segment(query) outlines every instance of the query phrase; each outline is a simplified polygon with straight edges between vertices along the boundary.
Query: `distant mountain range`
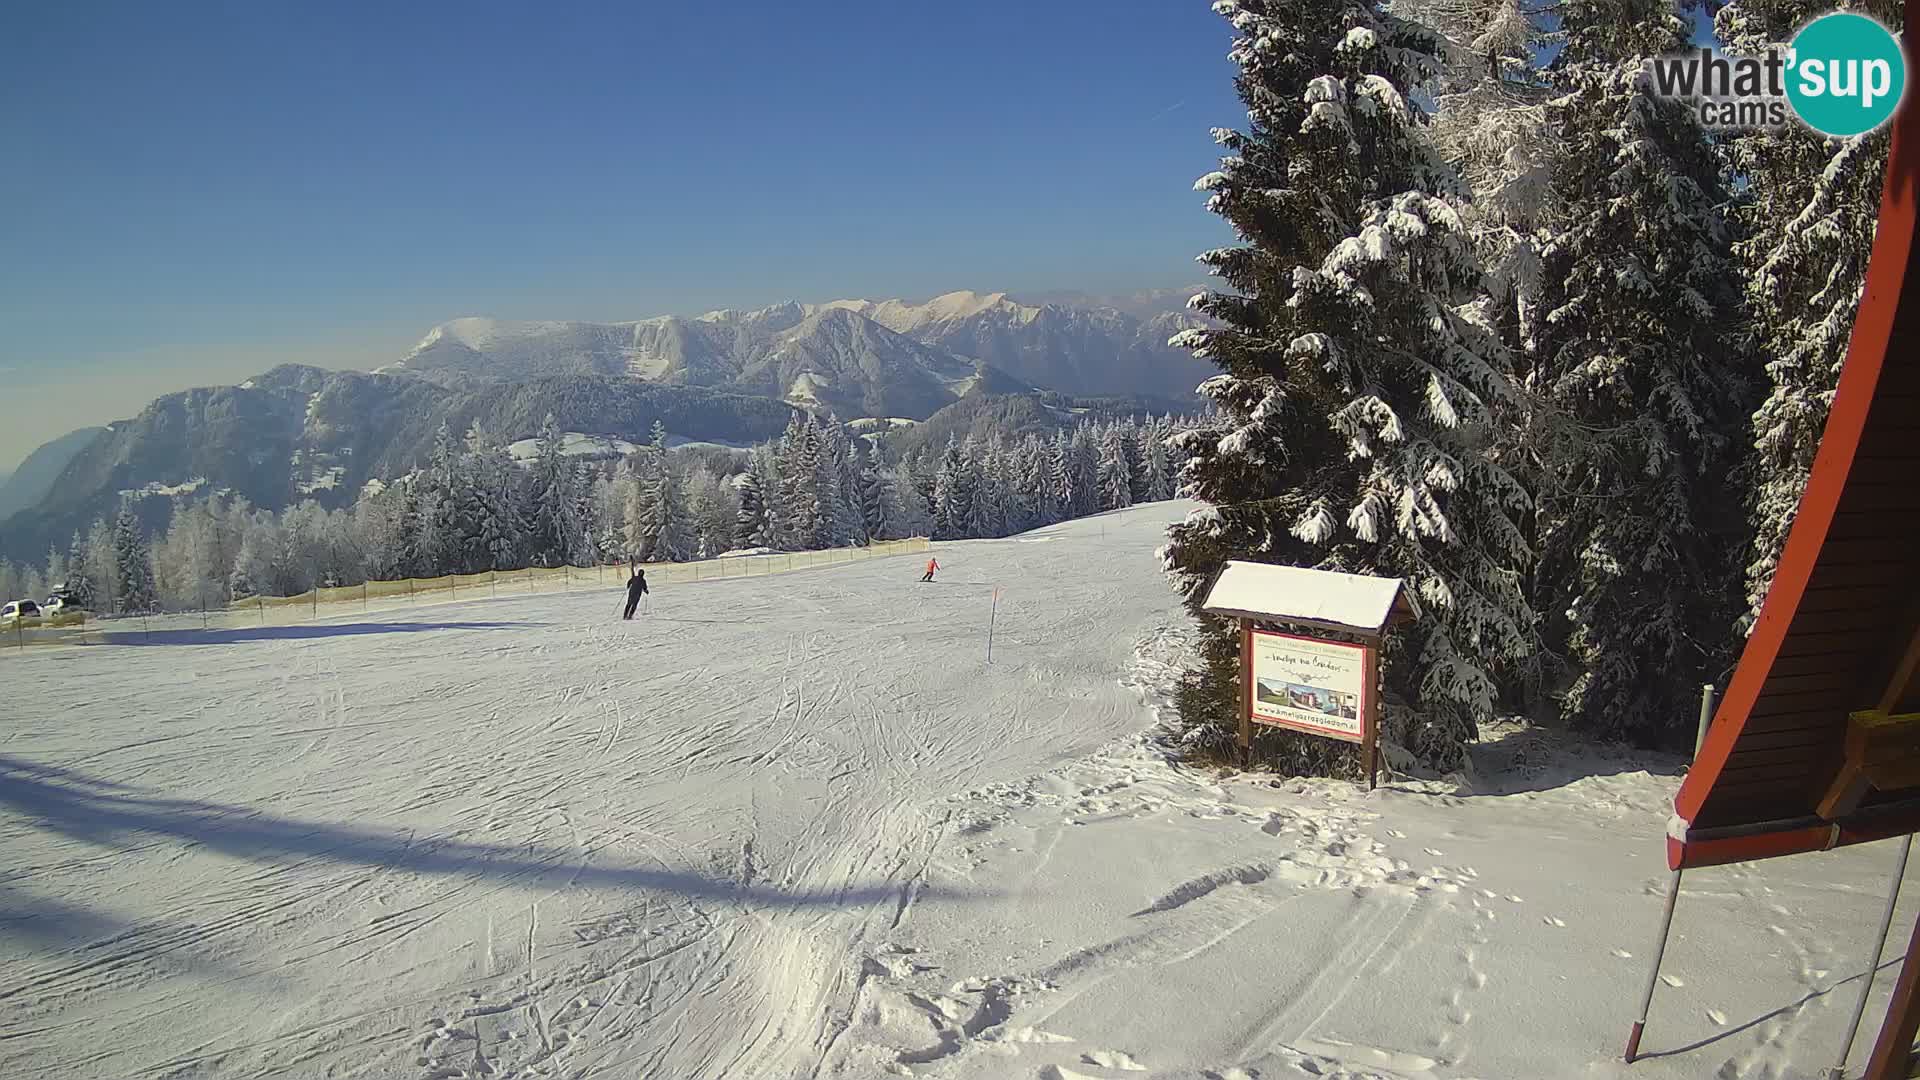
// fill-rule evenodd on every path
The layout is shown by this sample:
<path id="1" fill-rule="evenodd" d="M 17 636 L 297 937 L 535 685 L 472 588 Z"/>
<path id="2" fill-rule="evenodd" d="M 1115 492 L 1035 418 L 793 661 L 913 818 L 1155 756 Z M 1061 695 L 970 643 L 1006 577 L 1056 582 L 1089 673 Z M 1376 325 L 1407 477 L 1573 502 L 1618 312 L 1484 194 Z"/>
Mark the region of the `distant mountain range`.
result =
<path id="1" fill-rule="evenodd" d="M 672 385 L 709 386 L 827 408 L 844 417 L 896 415 L 922 417 L 978 388 L 1001 392 L 1038 387 L 1069 394 L 1139 394 L 1188 397 L 1208 371 L 1187 352 L 1167 347 L 1167 338 L 1200 322 L 1178 306 L 1190 289 L 1176 294 L 1142 294 L 1132 300 L 1133 313 L 1116 307 L 1021 303 L 1004 293 L 954 292 L 923 302 L 844 300 L 815 305 L 792 302 L 755 310 L 719 310 L 695 317 L 665 316 L 631 322 L 509 322 L 484 318 L 461 318 L 434 328 L 404 359 L 382 372 L 411 374 L 450 385 L 521 379 L 553 373 L 624 375 Z"/>
<path id="2" fill-rule="evenodd" d="M 776 436 L 795 406 L 838 417 L 926 419 L 961 401 L 1047 395 L 1058 415 L 1057 396 L 1116 395 L 1153 399 L 1155 411 L 1194 403 L 1193 389 L 1210 371 L 1186 352 L 1166 347 L 1167 337 L 1199 322 L 1181 307 L 1190 289 L 1134 295 L 1104 303 L 1063 295 L 1017 299 L 1004 293 L 955 292 L 924 302 L 848 300 L 615 323 L 520 322 L 465 317 L 437 326 L 401 360 L 372 374 L 287 365 L 242 383 L 164 395 L 131 420 L 70 434 L 35 451 L 0 489 L 0 555 L 36 560 L 132 494 L 153 525 L 165 522 L 174 497 L 223 490 L 273 509 L 310 496 L 335 505 L 351 500 L 368 479 L 403 473 L 421 463 L 441 422 L 461 431 L 474 421 L 503 443 L 532 437 L 549 410 L 567 431 L 642 441 L 657 418 L 678 438 L 743 444 Z"/>

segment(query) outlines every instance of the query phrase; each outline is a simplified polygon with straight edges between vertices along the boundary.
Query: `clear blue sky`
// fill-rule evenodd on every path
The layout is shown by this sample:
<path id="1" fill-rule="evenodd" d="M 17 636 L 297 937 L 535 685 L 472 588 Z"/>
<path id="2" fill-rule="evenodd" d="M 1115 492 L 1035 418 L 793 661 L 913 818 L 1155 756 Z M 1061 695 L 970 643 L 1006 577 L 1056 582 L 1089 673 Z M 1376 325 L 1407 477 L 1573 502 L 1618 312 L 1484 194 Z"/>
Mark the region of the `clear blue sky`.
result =
<path id="1" fill-rule="evenodd" d="M 455 316 L 615 319 L 798 299 L 928 295 L 956 288 L 1117 290 L 1185 283 L 1201 276 L 1191 257 L 1227 236 L 1189 185 L 1215 162 L 1209 128 L 1242 123 L 1225 54 L 1231 31 L 1204 0 L 988 1 L 969 4 L 736 2 L 523 5 L 35 4 L 9 10 L 0 61 L 0 382 L 60 416 L 0 435 L 0 469 L 46 436 L 133 411 L 154 392 L 240 377 L 284 360 L 364 367 L 393 360 L 433 324 Z"/>

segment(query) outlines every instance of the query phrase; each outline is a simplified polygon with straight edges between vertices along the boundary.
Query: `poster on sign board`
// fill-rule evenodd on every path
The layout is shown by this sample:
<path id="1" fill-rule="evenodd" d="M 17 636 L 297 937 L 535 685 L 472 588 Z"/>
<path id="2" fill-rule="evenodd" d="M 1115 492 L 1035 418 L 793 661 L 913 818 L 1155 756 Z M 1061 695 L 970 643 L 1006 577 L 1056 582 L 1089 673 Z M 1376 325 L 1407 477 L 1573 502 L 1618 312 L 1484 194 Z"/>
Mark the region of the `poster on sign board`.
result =
<path id="1" fill-rule="evenodd" d="M 1355 742 L 1365 742 L 1369 715 L 1366 684 L 1367 646 L 1255 630 L 1251 632 L 1251 680 L 1249 709 L 1252 721 Z"/>

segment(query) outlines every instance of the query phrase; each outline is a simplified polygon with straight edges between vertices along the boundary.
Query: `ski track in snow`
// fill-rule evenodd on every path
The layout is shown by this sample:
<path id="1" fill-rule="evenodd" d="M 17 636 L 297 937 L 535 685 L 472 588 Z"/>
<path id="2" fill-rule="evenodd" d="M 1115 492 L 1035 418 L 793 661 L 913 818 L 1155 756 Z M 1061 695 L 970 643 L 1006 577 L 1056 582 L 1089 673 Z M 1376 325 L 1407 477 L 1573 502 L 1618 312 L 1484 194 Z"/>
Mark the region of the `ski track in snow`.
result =
<path id="1" fill-rule="evenodd" d="M 942 580 L 923 587 L 912 559 L 666 588 L 634 624 L 618 620 L 619 589 L 475 600 L 275 632 L 213 632 L 200 643 L 54 650 L 6 660 L 0 730 L 0 1075 L 12 1078 L 586 1078 L 1040 1077 L 1165 1080 L 1523 1078 L 1786 1080 L 1827 1065 L 1852 1002 L 1893 855 L 1886 844 L 1690 873 L 1641 1063 L 1617 1061 L 1668 881 L 1660 846 L 1679 762 L 1588 747 L 1504 724 L 1483 733 L 1472 778 L 1388 779 L 1379 791 L 1173 764 L 1156 725 L 1192 636 L 1150 553 L 1186 505 L 1165 503 L 1000 540 L 941 545 Z M 984 662 L 985 622 L 992 584 L 1004 587 L 991 667 Z M 1881 1010 L 1897 964 L 1886 963 L 1869 1014 Z"/>
<path id="2" fill-rule="evenodd" d="M 944 543 L 940 581 L 920 586 L 912 559 L 659 589 L 646 617 L 620 622 L 618 589 L 491 599 L 326 621 L 338 634 L 215 631 L 190 644 L 100 646 L 8 660 L 0 729 L 0 958 L 0 1073 L 10 1077 L 790 1076 L 815 1074 L 849 1020 L 860 951 L 933 898 L 924 871 L 948 824 L 945 798 L 989 782 L 1011 782 L 1090 751 L 1150 722 L 1138 695 L 1121 685 L 1135 642 L 1178 610 L 1150 552 L 1185 505 L 1163 504 L 1044 530 L 1074 544 Z M 943 903 L 989 903 L 999 890 L 987 883 L 936 890 Z M 983 661 L 991 585 L 1003 586 L 992 666 Z"/>

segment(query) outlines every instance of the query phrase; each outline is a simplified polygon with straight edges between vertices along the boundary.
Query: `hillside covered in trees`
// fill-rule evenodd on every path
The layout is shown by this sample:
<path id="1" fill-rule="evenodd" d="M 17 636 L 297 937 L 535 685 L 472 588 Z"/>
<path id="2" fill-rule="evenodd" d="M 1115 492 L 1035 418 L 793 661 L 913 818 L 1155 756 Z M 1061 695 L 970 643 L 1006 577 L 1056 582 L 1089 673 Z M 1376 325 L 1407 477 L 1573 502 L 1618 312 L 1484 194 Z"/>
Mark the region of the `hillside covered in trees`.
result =
<path id="1" fill-rule="evenodd" d="M 422 467 L 372 485 L 348 506 L 329 508 L 310 498 L 277 513 L 255 507 L 243 498 L 188 494 L 176 498 L 167 528 L 150 538 L 129 503 L 32 566 L 0 562 L 0 592 L 34 596 L 58 584 L 80 605 L 105 613 L 214 608 L 251 595 L 293 595 L 313 587 L 522 567 L 689 560 L 750 548 L 813 550 L 916 535 L 945 539 L 998 537 L 1089 514 L 1172 497 L 1179 462 L 1166 440 L 1191 420 L 1121 418 L 1012 439 L 968 437 L 896 454 L 844 426 L 794 411 L 781 437 L 740 452 L 699 448 L 669 450 L 665 425 L 657 421 L 648 444 L 611 459 L 569 455 L 556 416 L 546 416 L 533 458 L 522 464 L 475 425 L 459 436 L 443 424 Z"/>

